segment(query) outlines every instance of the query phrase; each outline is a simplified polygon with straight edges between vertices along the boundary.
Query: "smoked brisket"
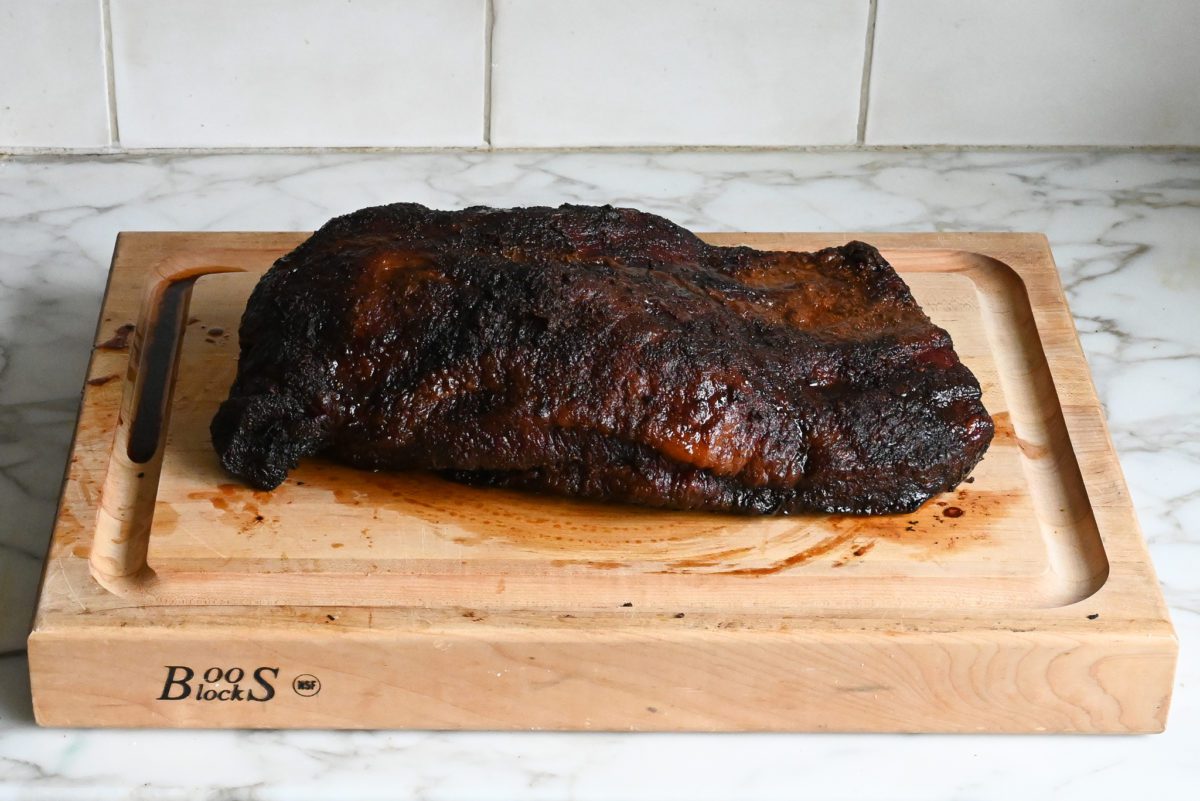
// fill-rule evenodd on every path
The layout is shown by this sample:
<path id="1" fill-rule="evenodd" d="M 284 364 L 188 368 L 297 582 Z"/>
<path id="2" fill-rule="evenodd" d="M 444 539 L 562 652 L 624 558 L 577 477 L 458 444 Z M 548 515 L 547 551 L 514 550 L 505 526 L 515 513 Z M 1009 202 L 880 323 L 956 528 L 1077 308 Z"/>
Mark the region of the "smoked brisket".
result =
<path id="1" fill-rule="evenodd" d="M 303 456 L 319 455 L 365 469 L 426 469 L 465 482 L 672 508 L 765 514 L 813 511 L 864 514 L 909 511 L 962 481 L 981 458 L 994 433 L 976 379 L 955 353 L 950 337 L 923 313 L 904 282 L 875 248 L 859 241 L 809 254 L 711 246 L 659 216 L 624 208 L 580 206 L 434 211 L 414 203 L 364 209 L 333 220 L 267 271 L 249 300 L 240 328 L 240 359 L 235 382 L 210 427 L 224 469 L 260 489 L 276 488 Z"/>

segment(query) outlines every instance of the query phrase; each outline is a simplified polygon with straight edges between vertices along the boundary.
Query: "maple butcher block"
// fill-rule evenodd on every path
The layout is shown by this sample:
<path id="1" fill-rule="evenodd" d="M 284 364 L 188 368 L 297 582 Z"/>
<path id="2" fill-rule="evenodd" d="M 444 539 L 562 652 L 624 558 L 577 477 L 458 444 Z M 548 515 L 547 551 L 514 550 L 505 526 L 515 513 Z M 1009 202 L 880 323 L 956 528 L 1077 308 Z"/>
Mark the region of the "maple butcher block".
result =
<path id="1" fill-rule="evenodd" d="M 368 473 L 313 457 L 273 492 L 254 491 L 220 471 L 207 428 L 237 369 L 237 324 L 250 291 L 271 262 L 306 238 L 302 233 L 127 233 L 119 236 L 29 646 L 35 711 L 40 724 L 62 726 L 672 730 L 729 731 L 1154 732 L 1165 726 L 1177 646 L 1044 236 L 1031 234 L 708 234 L 711 243 L 807 251 L 859 238 L 880 248 L 980 382 L 996 430 L 994 442 L 967 482 L 907 515 L 750 517 L 660 510 L 458 485 L 425 473 Z"/>

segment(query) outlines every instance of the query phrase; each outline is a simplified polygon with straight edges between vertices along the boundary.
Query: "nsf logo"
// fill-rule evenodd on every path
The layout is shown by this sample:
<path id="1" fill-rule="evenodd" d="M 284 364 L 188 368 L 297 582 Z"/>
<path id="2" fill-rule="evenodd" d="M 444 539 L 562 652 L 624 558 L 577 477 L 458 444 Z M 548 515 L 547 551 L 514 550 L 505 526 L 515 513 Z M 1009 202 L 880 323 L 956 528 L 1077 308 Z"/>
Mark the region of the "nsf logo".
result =
<path id="1" fill-rule="evenodd" d="M 320 681 L 316 676 L 309 674 L 301 674 L 294 679 L 292 683 L 292 687 L 295 693 L 303 697 L 311 697 L 317 695 L 321 689 L 321 685 Z"/>

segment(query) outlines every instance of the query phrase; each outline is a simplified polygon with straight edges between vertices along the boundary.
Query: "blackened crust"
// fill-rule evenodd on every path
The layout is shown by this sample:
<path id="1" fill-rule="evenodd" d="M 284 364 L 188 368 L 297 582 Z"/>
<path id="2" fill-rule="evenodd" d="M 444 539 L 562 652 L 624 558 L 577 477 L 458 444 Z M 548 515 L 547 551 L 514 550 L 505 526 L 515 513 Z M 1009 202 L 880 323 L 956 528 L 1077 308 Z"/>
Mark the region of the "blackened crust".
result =
<path id="1" fill-rule="evenodd" d="M 267 272 L 249 301 L 240 329 L 241 353 L 236 381 L 212 423 L 212 438 L 224 468 L 259 488 L 274 489 L 303 456 L 320 453 L 363 469 L 436 469 L 456 480 L 667 507 L 766 514 L 814 511 L 866 514 L 908 511 L 965 479 L 989 445 L 994 427 L 980 401 L 980 385 L 958 358 L 948 335 L 925 317 L 901 278 L 872 246 L 859 242 L 810 254 L 709 246 L 670 221 L 630 209 L 584 206 L 443 212 L 410 203 L 363 210 L 332 221 Z"/>

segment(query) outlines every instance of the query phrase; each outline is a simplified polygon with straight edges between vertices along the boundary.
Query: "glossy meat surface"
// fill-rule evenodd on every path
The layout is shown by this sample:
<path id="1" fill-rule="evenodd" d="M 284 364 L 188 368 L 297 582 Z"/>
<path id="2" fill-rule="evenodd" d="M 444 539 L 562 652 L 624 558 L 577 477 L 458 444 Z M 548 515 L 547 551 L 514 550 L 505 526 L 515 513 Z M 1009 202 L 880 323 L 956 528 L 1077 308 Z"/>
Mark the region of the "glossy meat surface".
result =
<path id="1" fill-rule="evenodd" d="M 223 467 L 258 488 L 275 488 L 303 456 L 318 454 L 365 469 L 435 469 L 457 480 L 656 506 L 751 513 L 834 512 L 865 514 L 908 511 L 963 480 L 985 452 L 994 432 L 975 378 L 958 359 L 948 334 L 928 321 L 900 277 L 872 246 L 856 242 L 810 254 L 711 246 L 663 218 L 629 209 L 581 206 L 440 212 L 413 204 L 393 204 L 338 217 L 273 266 L 253 292 L 241 323 L 238 377 L 210 427 Z"/>

